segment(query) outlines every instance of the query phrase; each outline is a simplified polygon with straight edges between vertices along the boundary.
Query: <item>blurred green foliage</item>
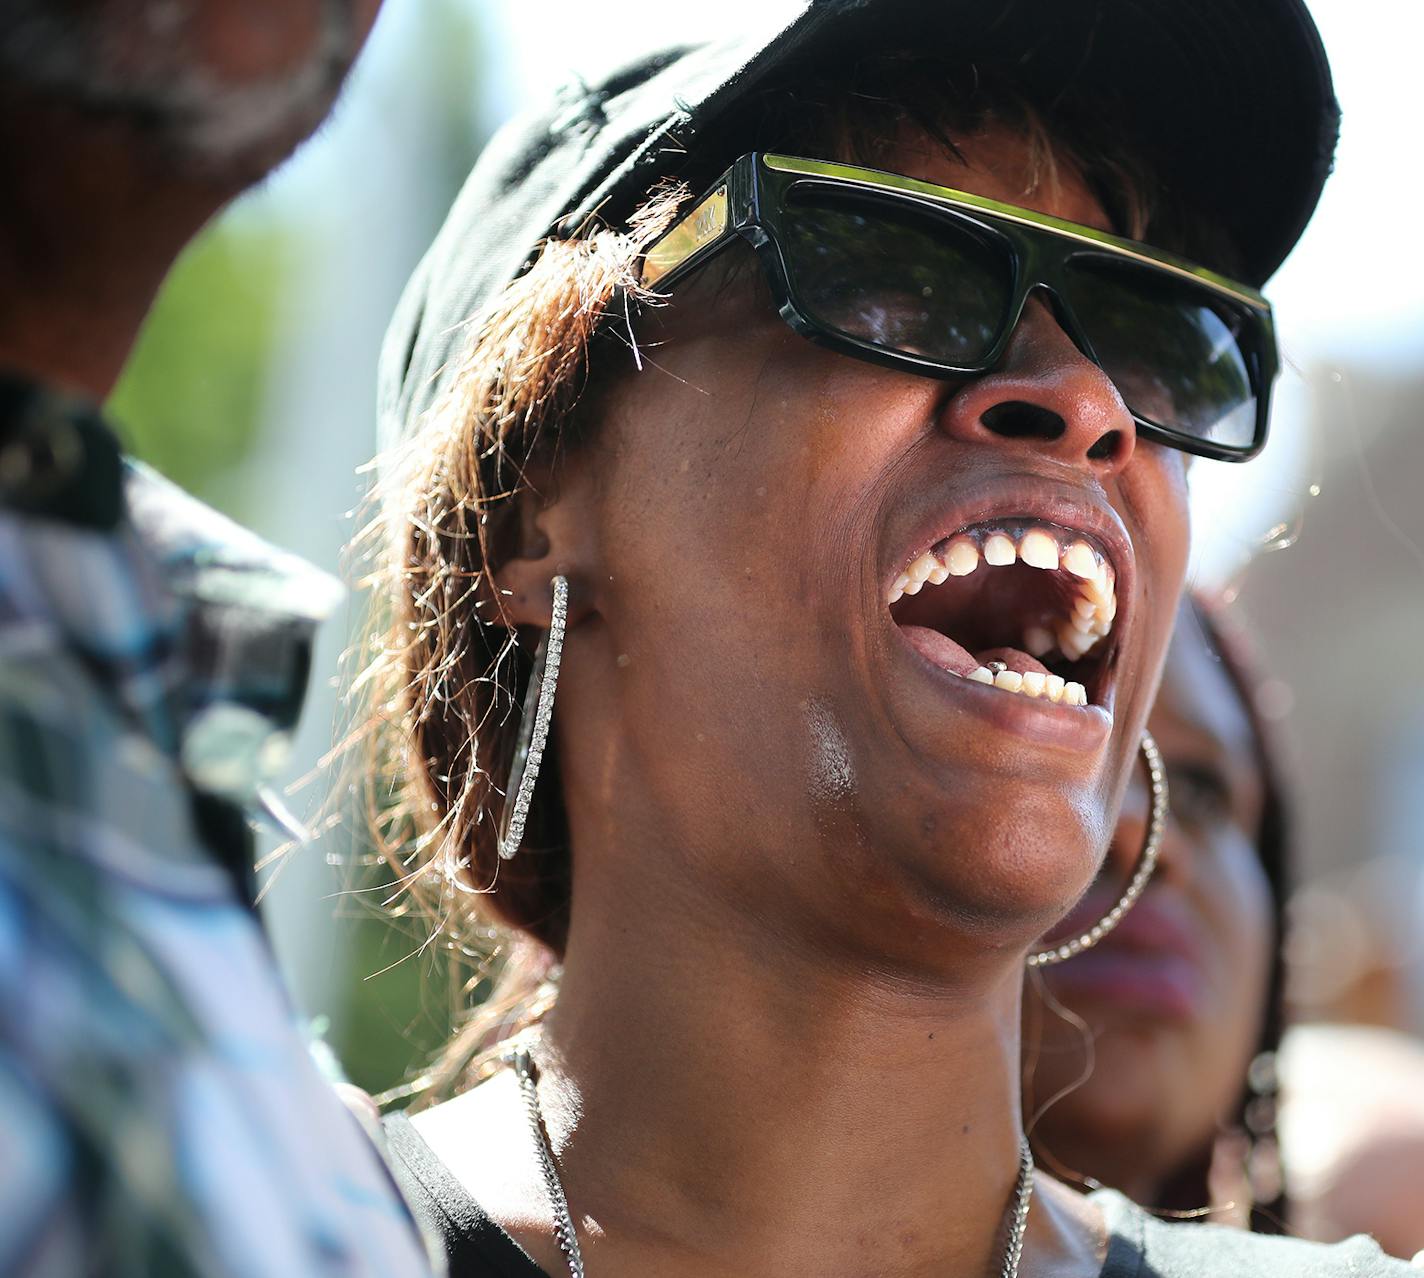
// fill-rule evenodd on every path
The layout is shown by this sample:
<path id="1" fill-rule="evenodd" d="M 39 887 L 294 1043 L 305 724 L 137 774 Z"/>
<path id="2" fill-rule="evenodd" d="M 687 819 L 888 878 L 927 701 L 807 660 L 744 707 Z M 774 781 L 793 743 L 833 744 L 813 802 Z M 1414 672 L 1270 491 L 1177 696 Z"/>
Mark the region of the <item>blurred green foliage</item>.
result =
<path id="1" fill-rule="evenodd" d="M 272 425 L 273 388 L 295 378 L 374 377 L 374 369 L 333 368 L 311 341 L 324 308 L 350 306 L 340 291 L 341 271 L 311 269 L 349 241 L 349 222 L 379 223 L 391 262 L 349 264 L 354 269 L 404 276 L 441 221 L 489 130 L 478 109 L 485 56 L 479 0 L 428 0 L 413 21 L 379 23 L 365 65 L 358 69 L 332 123 L 292 159 L 298 180 L 264 184 L 212 221 L 178 260 L 158 297 L 108 408 L 129 452 L 236 519 L 263 528 L 264 475 L 248 471 L 268 452 L 258 446 Z M 312 950 L 330 960 L 338 973 L 327 1004 L 304 1008 L 329 1026 L 327 1037 L 353 1081 L 378 1093 L 418 1073 L 449 1038 L 470 971 L 446 949 L 419 948 L 429 931 L 416 919 L 390 921 L 374 906 L 385 893 L 342 895 L 342 890 L 385 881 L 374 877 L 351 885 L 339 869 L 330 895 L 313 889 L 309 925 L 321 940 Z M 380 171 L 393 147 L 419 156 L 419 191 L 389 207 L 361 200 L 356 172 Z M 370 857 L 358 820 L 335 837 L 346 865 L 363 865 Z M 315 670 L 307 719 L 331 719 L 329 671 Z M 373 349 L 395 298 L 367 316 Z M 354 429 L 349 418 L 304 425 L 311 430 Z M 333 569 L 336 565 L 292 537 L 291 547 Z M 364 130 L 340 129 L 343 111 L 364 123 Z M 338 512 L 312 508 L 312 520 L 338 519 Z M 293 768 L 298 775 L 314 762 L 309 756 Z M 383 224 L 394 208 L 402 221 Z"/>
<path id="2" fill-rule="evenodd" d="M 327 1037 L 353 1083 L 377 1094 L 399 1085 L 421 1072 L 452 1036 L 463 989 L 473 973 L 467 962 L 454 956 L 443 942 L 425 945 L 435 924 L 413 919 L 392 920 L 379 912 L 377 896 L 368 906 L 355 906 L 340 913 L 339 920 L 347 953 L 345 962 L 350 981 L 343 1004 L 333 1019 Z M 388 881 L 388 874 L 382 871 L 377 881 Z"/>
<path id="3" fill-rule="evenodd" d="M 278 347 L 282 281 L 295 255 L 295 232 L 271 217 L 251 214 L 217 219 L 196 238 L 174 267 L 157 300 L 108 407 L 128 449 L 185 488 L 209 496 L 217 480 L 247 457 L 258 434 L 265 393 Z"/>
<path id="4" fill-rule="evenodd" d="M 344 988 L 340 1004 L 332 1009 L 329 1041 L 353 1082 L 376 1094 L 397 1086 L 419 1074 L 451 1039 L 458 1019 L 471 1000 L 467 988 L 473 973 L 470 963 L 440 943 L 422 947 L 437 923 L 415 917 L 392 919 L 378 908 L 384 894 L 376 891 L 338 910 L 337 924 L 344 948 Z M 431 149 L 426 176 L 431 222 L 419 228 L 420 252 L 438 228 L 490 130 L 477 105 L 487 52 L 477 0 L 429 0 L 415 39 L 406 52 L 406 74 L 373 79 L 367 87 L 378 117 L 391 117 L 402 99 L 416 92 L 430 97 L 438 125 L 423 139 Z M 364 817 L 353 816 L 345 823 L 352 865 L 368 861 L 372 850 L 360 836 Z M 391 870 L 372 865 L 364 871 L 366 885 L 389 883 Z"/>

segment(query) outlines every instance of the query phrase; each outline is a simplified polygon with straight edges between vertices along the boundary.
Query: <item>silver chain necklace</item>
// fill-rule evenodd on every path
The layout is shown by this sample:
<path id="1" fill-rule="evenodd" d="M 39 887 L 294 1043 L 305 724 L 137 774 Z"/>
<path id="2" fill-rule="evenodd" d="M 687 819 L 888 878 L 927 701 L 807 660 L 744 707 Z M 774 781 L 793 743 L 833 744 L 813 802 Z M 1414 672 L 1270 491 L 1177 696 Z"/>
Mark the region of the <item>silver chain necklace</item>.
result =
<path id="1" fill-rule="evenodd" d="M 522 1094 L 545 1187 L 554 1210 L 554 1229 L 557 1243 L 567 1262 L 570 1278 L 586 1278 L 576 1232 L 545 1127 L 537 1093 L 536 1071 L 528 1048 L 521 1046 L 513 1050 L 511 1061 Z M 1033 1162 L 1027 1138 L 1021 1138 L 1019 1173 L 1013 1200 L 1008 1239 L 1000 1269 L 1000 1278 L 1017 1278 L 1019 1270 L 1033 1188 Z"/>

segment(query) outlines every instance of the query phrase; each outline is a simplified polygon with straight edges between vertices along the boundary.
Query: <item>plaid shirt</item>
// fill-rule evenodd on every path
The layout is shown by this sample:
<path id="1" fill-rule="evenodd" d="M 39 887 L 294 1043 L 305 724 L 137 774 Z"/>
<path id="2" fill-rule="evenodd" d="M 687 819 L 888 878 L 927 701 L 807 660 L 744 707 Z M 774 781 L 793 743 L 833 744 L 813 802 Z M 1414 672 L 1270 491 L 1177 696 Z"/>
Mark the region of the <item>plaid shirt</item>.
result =
<path id="1" fill-rule="evenodd" d="M 0 378 L 0 1275 L 268 1275 L 290 1277 L 429 1274 L 429 1262 L 378 1154 L 313 1065 L 250 907 L 251 839 L 241 810 L 277 762 L 300 707 L 315 626 L 340 596 L 333 580 L 259 542 L 141 468 L 127 467 L 94 412 L 23 382 Z"/>

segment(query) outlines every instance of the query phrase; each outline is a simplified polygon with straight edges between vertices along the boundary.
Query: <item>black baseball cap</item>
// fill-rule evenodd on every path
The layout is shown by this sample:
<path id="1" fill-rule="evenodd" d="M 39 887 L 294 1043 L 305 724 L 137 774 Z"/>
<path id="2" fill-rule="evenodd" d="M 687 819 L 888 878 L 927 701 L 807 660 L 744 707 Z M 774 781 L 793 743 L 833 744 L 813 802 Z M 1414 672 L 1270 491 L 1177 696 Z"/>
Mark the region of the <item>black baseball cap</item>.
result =
<path id="1" fill-rule="evenodd" d="M 1165 199 L 1179 198 L 1226 230 L 1238 257 L 1230 274 L 1260 286 L 1284 260 L 1312 215 L 1331 166 L 1340 122 L 1326 55 L 1304 0 L 799 0 L 788 20 L 784 3 L 759 27 L 711 43 L 650 53 L 597 83 L 572 82 L 546 108 L 510 121 L 484 150 L 399 303 L 380 358 L 381 444 L 394 445 L 442 391 L 469 318 L 531 264 L 546 237 L 575 235 L 591 221 L 619 227 L 657 180 L 688 172 L 698 145 L 746 96 L 802 71 L 892 49 L 941 54 L 959 64 L 997 68 L 1048 110 L 1089 111 L 1150 158 Z"/>

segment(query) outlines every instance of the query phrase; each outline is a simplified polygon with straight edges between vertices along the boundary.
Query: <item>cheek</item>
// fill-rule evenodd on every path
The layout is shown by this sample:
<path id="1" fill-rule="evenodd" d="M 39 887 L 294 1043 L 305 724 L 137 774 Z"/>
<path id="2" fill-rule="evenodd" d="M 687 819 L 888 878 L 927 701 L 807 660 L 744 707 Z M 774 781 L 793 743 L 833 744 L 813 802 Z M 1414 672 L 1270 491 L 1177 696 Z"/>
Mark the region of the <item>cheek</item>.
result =
<path id="1" fill-rule="evenodd" d="M 657 351 L 658 363 L 610 393 L 593 445 L 600 480 L 596 518 L 601 578 L 599 606 L 620 662 L 629 657 L 618 682 L 642 713 L 702 720 L 696 730 L 726 741 L 731 728 L 719 718 L 745 716 L 747 687 L 777 677 L 780 656 L 791 639 L 783 614 L 797 596 L 808 531 L 826 537 L 806 498 L 822 461 L 816 448 L 818 401 L 794 395 L 774 351 L 729 354 L 726 343 L 700 339 Z"/>
<path id="2" fill-rule="evenodd" d="M 775 323 L 753 326 L 754 341 L 734 343 L 717 335 L 670 343 L 656 351 L 658 366 L 611 389 L 588 445 L 598 477 L 595 517 L 600 559 L 600 605 L 615 666 L 606 683 L 622 704 L 611 712 L 638 724 L 644 768 L 663 772 L 669 754 L 696 761 L 703 783 L 734 770 L 756 774 L 740 791 L 776 786 L 790 772 L 800 795 L 809 770 L 813 800 L 845 786 L 854 727 L 828 717 L 825 708 L 842 688 L 866 632 L 850 620 L 862 606 L 875 570 L 884 493 L 931 414 L 924 403 L 936 384 L 896 375 L 823 352 Z M 778 808 L 795 806 L 784 794 Z"/>
<path id="3" fill-rule="evenodd" d="M 1175 607 L 1183 585 L 1190 548 L 1190 524 L 1186 456 L 1180 451 L 1138 440 L 1132 461 L 1120 479 L 1122 499 L 1138 530 L 1139 567 L 1145 600 L 1154 605 L 1168 604 Z"/>
<path id="4" fill-rule="evenodd" d="M 1142 677 L 1135 697 L 1145 715 L 1167 652 L 1186 575 L 1190 546 L 1190 525 L 1184 453 L 1139 441 L 1132 460 L 1119 481 L 1119 501 L 1135 534 L 1134 547 L 1136 558 L 1139 619 L 1144 628 Z"/>
<path id="5" fill-rule="evenodd" d="M 1249 1053 L 1253 1048 L 1266 996 L 1271 955 L 1278 940 L 1274 933 L 1271 891 L 1252 842 L 1235 825 L 1221 832 L 1213 842 L 1209 862 L 1213 872 L 1200 883 L 1204 909 L 1210 921 L 1222 997 L 1228 1008 L 1222 1019 L 1222 1030 L 1233 1028 L 1242 1041 L 1237 1050 Z"/>
<path id="6" fill-rule="evenodd" d="M 874 552 L 876 495 L 924 414 L 925 388 L 913 381 L 826 353 L 799 338 L 773 317 L 770 323 L 754 322 L 748 340 L 734 344 L 715 331 L 706 338 L 676 343 L 656 354 L 660 367 L 641 374 L 612 397 L 599 432 L 605 475 L 603 536 L 612 558 L 622 559 L 644 579 L 663 561 L 673 577 L 693 576 L 700 594 L 741 589 L 738 613 L 762 618 L 849 585 L 847 578 Z M 685 583 L 659 574 L 658 588 L 681 588 Z M 738 617 L 724 614 L 722 624 L 736 625 Z"/>
<path id="7" fill-rule="evenodd" d="M 1234 947 L 1242 960 L 1251 964 L 1252 971 L 1264 969 L 1274 943 L 1271 890 L 1251 840 L 1240 830 L 1234 826 L 1220 838 L 1216 859 L 1221 863 L 1220 885 L 1216 893 L 1219 908 L 1226 921 L 1227 948 Z"/>

